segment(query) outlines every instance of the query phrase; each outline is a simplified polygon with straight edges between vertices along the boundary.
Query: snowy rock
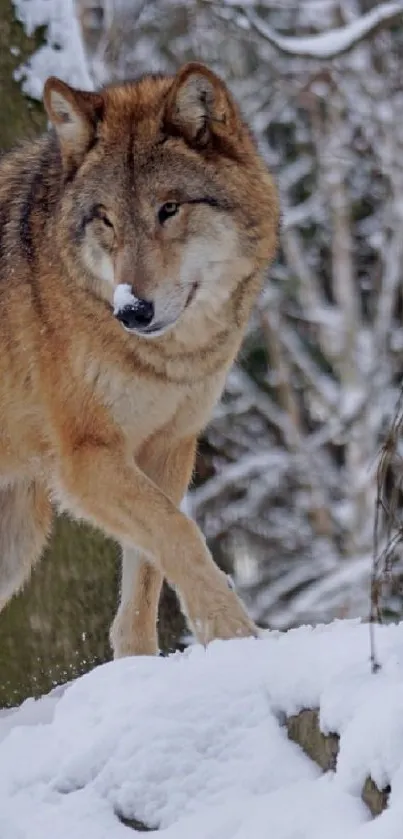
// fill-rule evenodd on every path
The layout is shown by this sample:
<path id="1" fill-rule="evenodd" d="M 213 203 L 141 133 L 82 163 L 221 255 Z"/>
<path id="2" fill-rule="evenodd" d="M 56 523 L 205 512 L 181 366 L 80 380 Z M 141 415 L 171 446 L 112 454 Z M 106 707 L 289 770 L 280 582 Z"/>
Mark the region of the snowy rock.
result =
<path id="1" fill-rule="evenodd" d="M 403 624 L 378 627 L 377 644 L 382 670 L 371 676 L 367 625 L 348 621 L 315 628 L 304 627 L 260 640 L 251 639 L 213 643 L 206 649 L 196 646 L 167 658 L 124 659 L 100 666 L 60 692 L 35 702 L 31 699 L 19 709 L 0 717 L 0 787 L 1 839 L 124 839 L 135 822 L 157 829 L 161 839 L 219 839 L 324 839 L 400 839 L 403 814 L 403 717 L 401 713 L 403 674 Z M 337 770 L 326 775 L 290 740 L 280 720 L 305 708 L 319 708 L 323 732 L 336 731 L 340 737 Z M 374 821 L 360 798 L 362 784 L 369 775 L 392 788 L 388 809 Z"/>

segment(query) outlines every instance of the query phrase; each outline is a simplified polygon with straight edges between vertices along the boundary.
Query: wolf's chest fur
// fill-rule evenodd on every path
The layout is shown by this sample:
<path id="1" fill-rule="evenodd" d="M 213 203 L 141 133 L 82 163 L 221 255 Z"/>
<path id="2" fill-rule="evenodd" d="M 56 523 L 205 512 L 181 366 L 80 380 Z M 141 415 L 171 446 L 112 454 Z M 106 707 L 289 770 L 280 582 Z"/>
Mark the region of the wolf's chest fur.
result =
<path id="1" fill-rule="evenodd" d="M 84 361 L 80 371 L 80 359 L 76 357 L 75 363 L 78 379 L 89 386 L 96 402 L 101 403 L 108 413 L 110 418 L 123 432 L 134 452 L 151 436 L 164 429 L 174 438 L 198 434 L 207 422 L 214 404 L 222 388 L 225 371 L 219 370 L 199 379 L 184 375 L 183 380 L 178 374 L 176 382 L 169 377 L 169 362 L 161 362 L 160 375 L 156 375 L 152 367 L 148 370 L 140 366 L 137 370 L 135 358 L 132 366 L 128 364 L 123 365 L 116 360 L 104 358 L 91 358 Z"/>

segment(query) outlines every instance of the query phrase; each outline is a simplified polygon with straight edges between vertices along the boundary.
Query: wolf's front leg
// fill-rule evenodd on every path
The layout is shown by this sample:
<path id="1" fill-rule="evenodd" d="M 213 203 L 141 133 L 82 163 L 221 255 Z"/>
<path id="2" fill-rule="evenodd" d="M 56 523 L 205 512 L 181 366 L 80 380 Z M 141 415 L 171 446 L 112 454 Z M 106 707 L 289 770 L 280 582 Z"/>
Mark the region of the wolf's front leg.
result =
<path id="1" fill-rule="evenodd" d="M 115 658 L 136 655 L 156 655 L 158 651 L 158 636 L 157 631 L 158 609 L 163 576 L 159 568 L 146 557 L 141 551 L 125 546 L 122 551 L 122 569 L 119 607 L 110 630 L 110 640 Z"/>
<path id="2" fill-rule="evenodd" d="M 228 585 L 226 576 L 216 566 L 196 525 L 178 510 L 174 502 L 133 463 L 129 463 L 124 446 L 116 442 L 115 437 L 113 441 L 106 441 L 103 445 L 88 443 L 71 445 L 63 457 L 60 476 L 61 490 L 72 512 L 87 519 L 124 544 L 130 544 L 148 558 L 178 591 L 184 611 L 199 641 L 205 644 L 216 638 L 240 637 L 256 634 L 256 628 L 249 618 L 236 594 Z"/>
<path id="3" fill-rule="evenodd" d="M 158 609 L 163 579 L 163 575 L 155 563 L 150 562 L 146 555 L 128 546 L 122 546 L 122 567 L 120 601 L 119 607 L 111 628 L 110 638 L 115 658 L 130 655 L 152 655 L 158 653 L 158 636 L 157 631 Z M 165 435 L 155 435 L 140 453 L 138 466 L 178 507 L 187 489 L 193 472 L 196 446 L 196 438 L 189 438 L 176 445 L 171 444 L 167 450 Z"/>
<path id="4" fill-rule="evenodd" d="M 110 637 L 115 658 L 136 655 L 155 655 L 158 651 L 158 635 L 157 631 L 158 609 L 161 589 L 164 576 L 156 562 L 150 562 L 142 551 L 125 547 L 123 550 L 120 604 L 111 628 Z M 227 590 L 223 599 L 214 605 L 214 593 L 218 599 L 219 591 L 213 592 L 208 605 L 208 615 L 203 610 L 203 604 L 198 604 L 198 594 L 192 591 L 189 603 L 189 595 L 183 593 L 177 583 L 177 588 L 183 610 L 198 640 L 204 644 L 215 638 L 241 637 L 255 633 L 255 628 L 243 612 L 241 619 L 238 610 L 233 616 L 226 606 Z M 169 581 L 173 583 L 172 579 L 166 574 Z M 221 573 L 215 566 L 214 571 Z"/>

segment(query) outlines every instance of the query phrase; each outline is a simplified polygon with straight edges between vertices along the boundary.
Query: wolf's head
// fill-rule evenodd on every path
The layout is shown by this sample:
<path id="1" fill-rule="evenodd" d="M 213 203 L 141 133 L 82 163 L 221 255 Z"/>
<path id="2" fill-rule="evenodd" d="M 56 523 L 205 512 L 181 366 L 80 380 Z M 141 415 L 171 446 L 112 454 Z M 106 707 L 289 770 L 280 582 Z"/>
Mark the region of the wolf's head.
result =
<path id="1" fill-rule="evenodd" d="M 128 328 L 148 336 L 161 334 L 180 321 L 192 325 L 192 311 L 203 306 L 218 321 L 224 304 L 240 281 L 252 273 L 262 273 L 276 248 L 277 202 L 274 187 L 248 130 L 224 83 L 204 65 L 194 63 L 184 66 L 175 77 L 147 76 L 138 81 L 107 87 L 96 94 L 75 90 L 53 77 L 46 82 L 44 97 L 47 112 L 56 132 L 63 167 L 64 187 L 60 208 L 64 249 L 77 277 L 110 302 L 117 284 L 130 285 L 139 305 L 132 307 Z"/>

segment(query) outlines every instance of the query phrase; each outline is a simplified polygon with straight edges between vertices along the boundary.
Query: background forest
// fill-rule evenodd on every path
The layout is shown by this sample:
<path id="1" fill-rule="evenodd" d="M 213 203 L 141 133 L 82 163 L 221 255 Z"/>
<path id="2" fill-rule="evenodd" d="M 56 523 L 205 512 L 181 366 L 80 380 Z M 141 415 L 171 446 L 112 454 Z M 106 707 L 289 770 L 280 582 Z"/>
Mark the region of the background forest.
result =
<path id="1" fill-rule="evenodd" d="M 187 510 L 201 525 L 218 562 L 231 572 L 254 617 L 263 624 L 278 628 L 368 614 L 378 458 L 398 400 L 403 366 L 403 119 L 403 5 L 398 2 L 375 3 L 370 0 L 276 0 L 264 2 L 142 0 L 0 0 L 0 83 L 1 107 L 0 148 L 5 151 L 17 140 L 46 126 L 39 99 L 44 79 L 51 72 L 86 88 L 156 70 L 171 72 L 185 60 L 205 60 L 228 81 L 256 135 L 279 187 L 282 210 L 279 255 L 257 305 L 239 361 L 229 376 L 225 394 L 200 445 L 196 482 L 185 501 Z M 117 598 L 118 568 L 116 549 L 99 535 L 60 519 L 44 561 L 35 571 L 30 585 L 0 616 L 0 704 L 13 704 L 28 694 L 39 693 L 110 656 L 107 633 Z M 184 636 L 172 593 L 165 592 L 161 609 L 161 637 L 163 650 L 173 649 Z M 387 618 L 403 615 L 398 544 L 383 595 Z M 399 468 L 399 445 L 395 446 L 392 466 Z"/>

